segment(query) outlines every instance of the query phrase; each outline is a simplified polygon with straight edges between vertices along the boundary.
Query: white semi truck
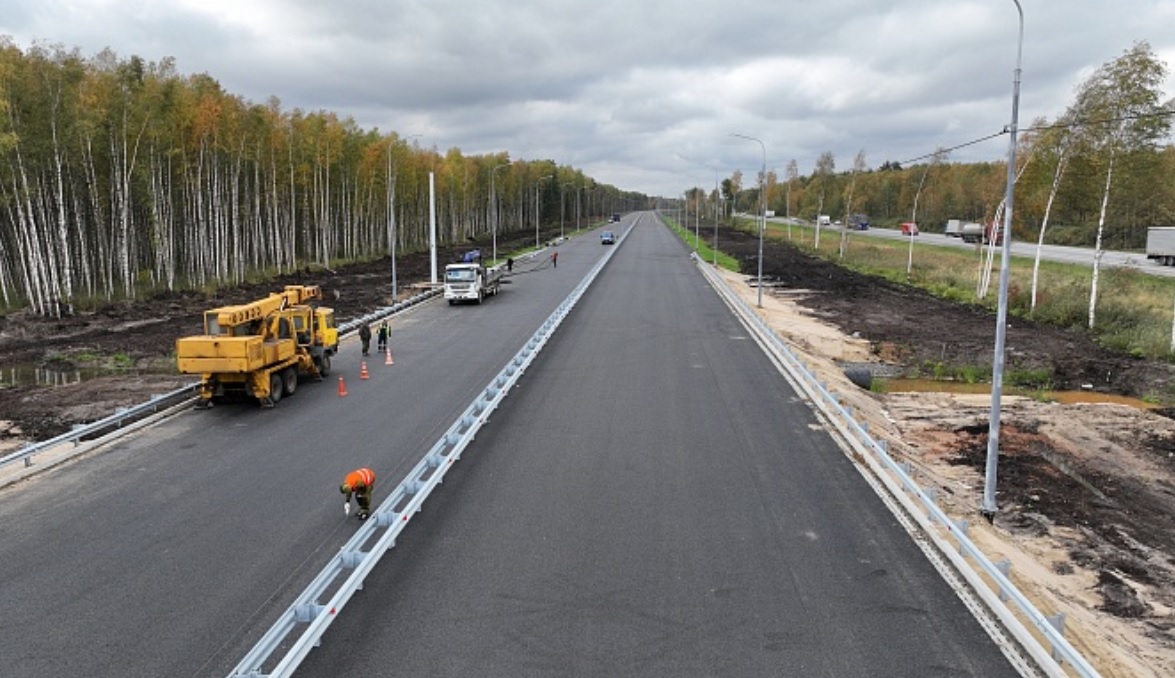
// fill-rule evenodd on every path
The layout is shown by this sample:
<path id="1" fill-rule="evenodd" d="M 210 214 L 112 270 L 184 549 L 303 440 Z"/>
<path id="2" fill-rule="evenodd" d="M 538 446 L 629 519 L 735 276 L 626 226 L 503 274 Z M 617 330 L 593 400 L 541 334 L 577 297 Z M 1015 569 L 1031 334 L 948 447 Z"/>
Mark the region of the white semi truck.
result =
<path id="1" fill-rule="evenodd" d="M 444 297 L 451 306 L 459 302 L 471 302 L 480 304 L 485 297 L 496 295 L 500 289 L 501 280 L 503 276 L 503 265 L 487 267 L 478 262 L 449 263 L 445 268 L 444 289 Z"/>
<path id="2" fill-rule="evenodd" d="M 1147 234 L 1146 253 L 1147 258 L 1154 260 L 1161 265 L 1170 266 L 1175 265 L 1175 227 L 1150 227 Z"/>

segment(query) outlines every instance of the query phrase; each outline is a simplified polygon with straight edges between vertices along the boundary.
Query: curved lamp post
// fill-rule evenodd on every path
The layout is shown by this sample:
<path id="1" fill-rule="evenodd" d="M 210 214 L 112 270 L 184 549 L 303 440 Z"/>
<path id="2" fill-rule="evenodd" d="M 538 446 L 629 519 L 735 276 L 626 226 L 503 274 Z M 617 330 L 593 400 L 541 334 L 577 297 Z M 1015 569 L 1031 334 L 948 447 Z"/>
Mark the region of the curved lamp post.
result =
<path id="1" fill-rule="evenodd" d="M 985 479 L 982 513 L 991 523 L 997 511 L 995 496 L 999 445 L 1000 421 L 1000 409 L 1004 368 L 1007 308 L 1007 299 L 1011 250 L 1011 234 L 1013 207 L 1021 64 L 1024 26 L 1023 11 L 1019 0 L 1014 0 L 1019 16 L 1019 34 L 1014 82 L 1007 169 L 1004 220 L 1002 234 L 1002 249 L 992 383 L 992 396 L 989 423 L 989 435 L 985 471 Z"/>
<path id="2" fill-rule="evenodd" d="M 763 270 L 763 242 L 764 238 L 766 213 L 765 208 L 765 189 L 764 185 L 765 179 L 766 158 L 765 147 L 762 141 L 754 137 L 735 133 L 729 135 L 757 142 L 761 146 L 763 158 L 759 180 L 760 188 L 760 222 L 758 251 L 757 306 L 762 308 Z"/>

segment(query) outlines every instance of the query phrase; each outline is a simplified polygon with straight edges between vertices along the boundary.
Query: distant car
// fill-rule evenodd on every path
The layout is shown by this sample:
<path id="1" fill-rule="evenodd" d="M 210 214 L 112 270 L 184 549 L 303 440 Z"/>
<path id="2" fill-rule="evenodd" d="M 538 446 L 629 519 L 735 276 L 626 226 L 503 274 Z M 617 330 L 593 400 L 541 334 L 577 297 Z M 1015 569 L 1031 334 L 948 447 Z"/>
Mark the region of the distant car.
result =
<path id="1" fill-rule="evenodd" d="M 606 245 L 610 245 L 615 244 L 616 237 L 614 232 L 609 230 L 601 232 L 601 244 Z"/>
<path id="2" fill-rule="evenodd" d="M 908 235 L 915 236 L 919 234 L 918 228 L 916 224 L 911 222 L 903 222 L 900 227 L 902 235 Z"/>
<path id="3" fill-rule="evenodd" d="M 862 214 L 856 214 L 851 217 L 850 224 L 853 230 L 868 230 L 869 226 L 868 218 Z"/>
<path id="4" fill-rule="evenodd" d="M 621 219 L 621 215 L 618 213 L 613 213 L 610 218 L 610 222 L 613 223 L 619 222 Z"/>

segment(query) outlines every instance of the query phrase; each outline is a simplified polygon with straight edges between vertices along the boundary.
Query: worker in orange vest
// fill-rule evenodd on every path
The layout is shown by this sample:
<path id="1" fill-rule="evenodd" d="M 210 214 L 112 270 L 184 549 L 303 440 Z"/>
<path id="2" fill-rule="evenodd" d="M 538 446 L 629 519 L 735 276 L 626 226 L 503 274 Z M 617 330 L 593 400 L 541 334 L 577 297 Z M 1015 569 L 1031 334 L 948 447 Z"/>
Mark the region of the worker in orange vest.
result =
<path id="1" fill-rule="evenodd" d="M 366 520 L 370 513 L 371 498 L 375 479 L 375 475 L 373 471 L 367 468 L 361 468 L 348 473 L 339 489 L 345 496 L 345 514 L 349 515 L 351 507 L 350 503 L 352 495 L 354 495 L 358 509 L 357 515 L 360 520 Z"/>

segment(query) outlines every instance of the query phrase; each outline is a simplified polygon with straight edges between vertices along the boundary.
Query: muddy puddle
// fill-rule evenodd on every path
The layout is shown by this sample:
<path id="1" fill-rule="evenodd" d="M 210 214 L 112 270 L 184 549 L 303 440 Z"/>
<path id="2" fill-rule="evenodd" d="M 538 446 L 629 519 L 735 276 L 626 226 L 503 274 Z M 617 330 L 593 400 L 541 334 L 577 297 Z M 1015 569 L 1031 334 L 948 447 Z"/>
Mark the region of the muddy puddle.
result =
<path id="1" fill-rule="evenodd" d="M 1043 391 L 1011 387 L 1006 387 L 1002 392 L 1007 395 L 1017 395 L 1030 397 L 1047 402 L 1056 402 L 1064 404 L 1093 403 L 1106 403 L 1127 405 L 1140 409 L 1153 409 L 1160 406 L 1140 399 L 1091 391 Z M 991 384 L 942 381 L 926 379 L 884 378 L 875 380 L 875 388 L 890 393 L 906 392 L 980 394 L 991 394 Z"/>

